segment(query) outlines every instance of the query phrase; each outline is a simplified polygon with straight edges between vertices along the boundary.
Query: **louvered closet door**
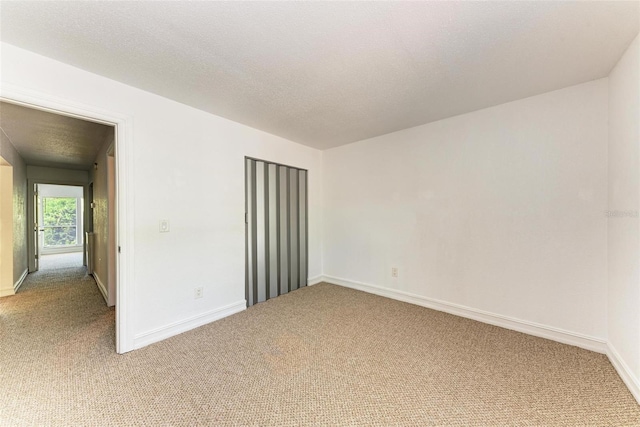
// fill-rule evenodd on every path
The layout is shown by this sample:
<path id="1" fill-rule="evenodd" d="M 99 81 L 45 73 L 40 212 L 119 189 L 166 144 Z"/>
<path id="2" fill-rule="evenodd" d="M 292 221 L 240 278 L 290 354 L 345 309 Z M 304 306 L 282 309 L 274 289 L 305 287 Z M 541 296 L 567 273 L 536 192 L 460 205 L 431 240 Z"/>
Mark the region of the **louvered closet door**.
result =
<path id="1" fill-rule="evenodd" d="M 248 307 L 307 285 L 307 247 L 308 238 L 307 215 L 307 170 L 277 164 L 254 159 L 245 158 L 246 252 L 246 298 Z"/>

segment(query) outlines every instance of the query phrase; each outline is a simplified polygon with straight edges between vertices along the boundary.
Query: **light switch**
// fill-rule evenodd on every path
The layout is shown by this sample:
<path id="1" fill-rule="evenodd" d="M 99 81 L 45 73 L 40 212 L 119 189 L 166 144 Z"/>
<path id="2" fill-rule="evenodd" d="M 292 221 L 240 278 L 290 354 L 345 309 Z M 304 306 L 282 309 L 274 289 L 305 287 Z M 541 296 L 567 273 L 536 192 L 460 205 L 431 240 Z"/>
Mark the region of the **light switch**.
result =
<path id="1" fill-rule="evenodd" d="M 170 225 L 169 220 L 160 220 L 159 225 L 159 230 L 161 233 L 165 233 L 170 231 Z"/>

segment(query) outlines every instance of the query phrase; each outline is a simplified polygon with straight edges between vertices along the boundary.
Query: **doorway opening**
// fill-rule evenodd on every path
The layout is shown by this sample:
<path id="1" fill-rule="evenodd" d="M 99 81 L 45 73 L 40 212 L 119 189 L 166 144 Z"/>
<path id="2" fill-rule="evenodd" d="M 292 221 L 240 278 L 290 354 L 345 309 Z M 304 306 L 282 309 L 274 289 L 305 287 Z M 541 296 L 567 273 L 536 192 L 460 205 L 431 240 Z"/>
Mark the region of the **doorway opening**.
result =
<path id="1" fill-rule="evenodd" d="M 51 270 L 78 267 L 82 267 L 84 263 L 83 251 L 85 243 L 84 230 L 84 190 L 83 186 L 36 184 L 38 187 L 36 193 L 36 207 L 38 230 L 37 243 L 36 247 L 39 270 Z"/>
<path id="2" fill-rule="evenodd" d="M 84 272 L 84 266 L 92 265 L 96 281 L 108 305 L 123 305 L 115 311 L 116 351 L 122 353 L 133 350 L 133 336 L 126 324 L 128 310 L 125 306 L 127 301 L 124 283 L 130 275 L 131 256 L 118 259 L 123 247 L 132 249 L 132 236 L 118 230 L 118 225 L 126 228 L 134 211 L 124 203 L 117 203 L 117 199 L 126 200 L 129 194 L 125 179 L 128 163 L 126 158 L 119 158 L 118 153 L 130 153 L 130 146 L 126 143 L 130 130 L 130 119 L 116 114 L 110 115 L 101 109 L 91 110 L 42 94 L 22 91 L 17 88 L 3 89 L 0 99 L 2 105 L 3 127 L 19 127 L 30 120 L 5 119 L 6 115 L 17 109 L 28 109 L 43 114 L 59 117 L 59 122 L 82 121 L 94 130 L 92 135 L 99 140 L 100 150 L 87 166 L 75 164 L 65 165 L 65 159 L 53 159 L 57 155 L 77 154 L 75 150 L 61 150 L 59 144 L 42 144 L 32 153 L 23 147 L 18 151 L 25 161 L 28 177 L 26 188 L 28 213 L 19 219 L 25 223 L 25 234 L 30 243 L 23 256 L 28 259 L 29 272 L 60 267 L 80 267 Z M 59 187 L 80 189 L 81 195 L 42 195 L 42 184 Z M 101 231 L 99 239 L 102 249 L 95 247 L 93 253 L 89 251 L 87 233 L 96 234 L 99 222 Z M 12 145 L 20 145 L 15 141 L 26 140 L 21 132 L 10 132 L 17 136 L 11 139 Z M 35 151 L 51 156 L 48 160 L 33 160 Z M 96 130 L 95 124 L 109 129 L 109 135 Z M 79 173 L 85 173 L 86 179 L 76 179 Z M 97 275 L 100 264 L 104 266 L 102 275 Z M 2 238 L 8 235 L 3 230 Z"/>
<path id="3" fill-rule="evenodd" d="M 307 285 L 308 277 L 308 193 L 307 188 L 308 170 L 246 157 L 245 162 L 245 227 L 246 231 L 245 274 L 247 307 L 295 290 Z"/>

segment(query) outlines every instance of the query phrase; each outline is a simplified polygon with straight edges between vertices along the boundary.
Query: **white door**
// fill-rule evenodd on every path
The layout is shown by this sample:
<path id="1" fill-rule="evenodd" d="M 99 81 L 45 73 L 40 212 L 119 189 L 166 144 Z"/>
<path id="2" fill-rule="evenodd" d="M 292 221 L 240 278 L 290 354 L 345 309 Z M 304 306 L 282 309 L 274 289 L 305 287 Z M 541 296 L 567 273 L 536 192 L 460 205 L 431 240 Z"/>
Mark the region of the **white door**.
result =
<path id="1" fill-rule="evenodd" d="M 34 220 L 33 228 L 34 240 L 34 267 L 33 271 L 39 271 L 39 253 L 40 243 L 39 239 L 40 233 L 40 226 L 39 222 L 40 214 L 39 216 L 38 184 L 34 184 L 34 200 L 33 198 L 34 214 L 33 218 Z"/>

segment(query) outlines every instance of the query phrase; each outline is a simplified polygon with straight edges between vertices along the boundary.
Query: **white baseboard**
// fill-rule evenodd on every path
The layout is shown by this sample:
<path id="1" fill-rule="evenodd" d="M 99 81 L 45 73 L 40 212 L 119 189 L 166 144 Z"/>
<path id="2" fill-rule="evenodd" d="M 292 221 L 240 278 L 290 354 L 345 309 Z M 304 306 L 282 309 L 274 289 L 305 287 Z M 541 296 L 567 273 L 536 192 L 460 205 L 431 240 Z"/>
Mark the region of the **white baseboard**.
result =
<path id="1" fill-rule="evenodd" d="M 322 282 L 324 278 L 324 276 L 320 275 L 318 275 L 307 279 L 307 286 L 311 286 Z"/>
<path id="2" fill-rule="evenodd" d="M 489 324 L 575 346 L 600 353 L 607 353 L 606 341 L 601 339 L 580 334 L 545 325 L 535 323 L 468 307 L 406 292 L 348 280 L 330 276 L 322 276 L 323 281 L 350 288 L 409 303 L 467 318 Z"/>
<path id="3" fill-rule="evenodd" d="M 84 245 L 76 245 L 74 246 L 70 246 L 59 248 L 42 248 L 40 251 L 40 255 L 44 256 L 49 255 L 72 253 L 84 252 Z"/>
<path id="4" fill-rule="evenodd" d="M 232 304 L 197 315 L 188 319 L 179 321 L 157 329 L 137 335 L 134 339 L 134 349 L 138 349 L 154 343 L 171 337 L 231 315 L 246 310 L 246 301 L 242 300 Z"/>
<path id="5" fill-rule="evenodd" d="M 97 286 L 101 293 L 106 303 L 108 304 L 108 295 L 107 290 L 105 286 L 100 279 L 95 270 L 92 274 L 96 282 Z"/>
<path id="6" fill-rule="evenodd" d="M 631 370 L 610 342 L 607 345 L 607 355 L 613 366 L 636 400 L 640 405 L 640 379 L 634 376 Z"/>
<path id="7" fill-rule="evenodd" d="M 19 279 L 15 282 L 14 287 L 14 291 L 17 292 L 20 287 L 23 283 L 28 274 L 28 268 L 26 268 L 23 272 Z"/>

